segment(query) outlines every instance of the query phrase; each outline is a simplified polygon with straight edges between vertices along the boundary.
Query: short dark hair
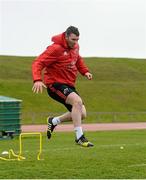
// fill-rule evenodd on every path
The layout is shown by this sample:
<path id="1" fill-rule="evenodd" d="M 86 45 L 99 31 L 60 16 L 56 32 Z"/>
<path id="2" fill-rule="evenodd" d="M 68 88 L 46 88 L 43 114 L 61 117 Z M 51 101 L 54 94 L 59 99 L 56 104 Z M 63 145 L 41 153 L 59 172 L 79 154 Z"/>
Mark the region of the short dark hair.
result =
<path id="1" fill-rule="evenodd" d="M 81 35 L 80 34 L 78 28 L 77 28 L 73 26 L 69 26 L 66 30 L 65 33 L 67 37 L 70 36 L 71 33 L 75 34 L 77 36 Z"/>

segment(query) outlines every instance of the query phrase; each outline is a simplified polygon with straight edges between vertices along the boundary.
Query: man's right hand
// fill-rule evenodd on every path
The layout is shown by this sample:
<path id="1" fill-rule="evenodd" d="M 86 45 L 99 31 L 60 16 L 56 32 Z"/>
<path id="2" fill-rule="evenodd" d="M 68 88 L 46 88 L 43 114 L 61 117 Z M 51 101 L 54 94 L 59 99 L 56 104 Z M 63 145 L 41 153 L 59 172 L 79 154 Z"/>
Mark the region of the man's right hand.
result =
<path id="1" fill-rule="evenodd" d="M 47 88 L 45 84 L 41 81 L 36 81 L 33 86 L 32 89 L 32 90 L 34 93 L 38 93 L 41 92 L 42 93 L 43 92 L 43 88 Z"/>

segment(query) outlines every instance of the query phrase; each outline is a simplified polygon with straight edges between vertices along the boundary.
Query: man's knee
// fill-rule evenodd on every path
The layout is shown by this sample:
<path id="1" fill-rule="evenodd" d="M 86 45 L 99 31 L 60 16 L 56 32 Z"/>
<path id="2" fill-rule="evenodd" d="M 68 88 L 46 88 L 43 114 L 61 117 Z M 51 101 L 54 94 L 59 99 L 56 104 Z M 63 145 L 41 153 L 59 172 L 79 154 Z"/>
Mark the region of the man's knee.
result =
<path id="1" fill-rule="evenodd" d="M 82 112 L 82 102 L 79 98 L 77 101 L 76 99 L 73 103 L 73 107 L 77 108 L 78 109 Z"/>
<path id="2" fill-rule="evenodd" d="M 84 119 L 85 119 L 87 115 L 86 110 L 81 100 L 77 101 L 76 100 L 73 104 L 74 107 L 78 109 L 79 109 L 79 110 L 81 113 L 81 118 Z"/>

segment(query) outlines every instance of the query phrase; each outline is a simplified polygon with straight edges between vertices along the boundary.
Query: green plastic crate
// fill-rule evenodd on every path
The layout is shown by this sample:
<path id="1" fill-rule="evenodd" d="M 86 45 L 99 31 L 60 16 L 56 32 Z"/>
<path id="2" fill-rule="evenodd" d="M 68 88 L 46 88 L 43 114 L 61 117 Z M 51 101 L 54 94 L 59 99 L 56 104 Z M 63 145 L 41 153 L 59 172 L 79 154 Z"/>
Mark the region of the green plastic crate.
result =
<path id="1" fill-rule="evenodd" d="M 21 133 L 21 106 L 22 100 L 17 99 L 9 97 L 4 96 L 0 96 L 0 131 L 11 132 L 15 132 L 13 133 L 17 135 Z"/>

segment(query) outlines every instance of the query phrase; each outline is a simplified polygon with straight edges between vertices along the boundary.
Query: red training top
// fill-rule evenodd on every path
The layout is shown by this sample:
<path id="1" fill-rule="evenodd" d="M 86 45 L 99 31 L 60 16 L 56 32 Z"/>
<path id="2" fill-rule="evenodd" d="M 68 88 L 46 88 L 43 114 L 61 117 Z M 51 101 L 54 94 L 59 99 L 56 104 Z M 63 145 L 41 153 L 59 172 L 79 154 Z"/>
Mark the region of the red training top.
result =
<path id="1" fill-rule="evenodd" d="M 53 44 L 47 47 L 47 48 L 41 55 L 36 58 L 32 65 L 32 73 L 34 82 L 40 80 L 42 80 L 42 75 L 41 75 L 43 68 L 44 70 L 44 82 L 47 86 L 55 82 L 63 83 L 67 84 L 71 86 L 74 86 L 78 71 L 83 75 L 87 72 L 89 71 L 87 67 L 84 63 L 82 58 L 79 54 L 79 46 L 77 43 L 72 49 L 68 47 L 67 43 L 65 39 L 65 33 L 63 33 L 56 36 L 52 37 Z"/>

